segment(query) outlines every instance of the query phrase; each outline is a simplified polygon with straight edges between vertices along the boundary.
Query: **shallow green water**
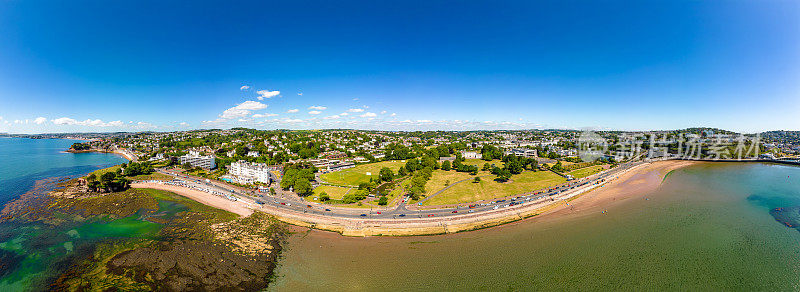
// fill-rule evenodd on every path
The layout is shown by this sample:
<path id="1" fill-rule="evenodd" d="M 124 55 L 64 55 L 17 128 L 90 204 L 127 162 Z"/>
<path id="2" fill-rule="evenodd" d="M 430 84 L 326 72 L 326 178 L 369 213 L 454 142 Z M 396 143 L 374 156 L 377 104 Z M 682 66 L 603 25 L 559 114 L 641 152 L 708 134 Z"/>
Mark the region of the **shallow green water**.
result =
<path id="1" fill-rule="evenodd" d="M 271 288 L 276 291 L 315 290 L 562 290 L 800 290 L 800 232 L 775 220 L 770 213 L 774 208 L 800 206 L 800 168 L 776 165 L 732 164 L 700 164 L 673 172 L 665 180 L 661 188 L 653 193 L 610 205 L 606 214 L 591 211 L 555 218 L 545 217 L 490 229 L 444 236 L 396 238 L 346 238 L 318 231 L 292 237 L 278 269 L 278 280 Z"/>
<path id="2" fill-rule="evenodd" d="M 95 244 L 112 240 L 124 240 L 135 238 L 156 239 L 163 225 L 149 221 L 149 218 L 158 217 L 167 221 L 179 212 L 188 210 L 187 206 L 174 202 L 161 200 L 157 211 L 146 215 L 143 210 L 131 216 L 117 219 L 105 218 L 93 218 L 84 222 L 79 221 L 53 226 L 42 224 L 38 222 L 22 225 L 0 224 L 0 233 L 4 238 L 0 243 L 0 259 L 10 262 L 14 265 L 0 274 L 0 291 L 22 291 L 32 289 L 37 290 L 47 285 L 52 278 L 62 272 L 77 259 L 92 253 Z"/>

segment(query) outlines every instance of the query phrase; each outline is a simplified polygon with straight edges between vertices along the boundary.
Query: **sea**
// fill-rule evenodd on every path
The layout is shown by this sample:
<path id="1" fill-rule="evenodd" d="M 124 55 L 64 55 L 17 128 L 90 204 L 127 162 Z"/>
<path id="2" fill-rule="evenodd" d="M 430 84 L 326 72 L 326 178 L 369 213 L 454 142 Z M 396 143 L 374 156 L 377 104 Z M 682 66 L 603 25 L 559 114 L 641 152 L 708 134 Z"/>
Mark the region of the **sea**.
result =
<path id="1" fill-rule="evenodd" d="M 70 259 L 75 257 L 88 238 L 94 237 L 85 233 L 82 239 L 77 230 L 78 226 L 71 226 L 67 229 L 55 228 L 38 222 L 28 223 L 0 223 L 0 291 L 17 291 L 46 290 L 48 282 L 66 270 L 71 263 Z M 0 138 L 0 207 L 28 192 L 36 186 L 51 186 L 59 180 L 84 175 L 96 170 L 128 161 L 122 157 L 114 154 L 100 153 L 69 153 L 65 152 L 73 143 L 84 142 L 79 140 L 49 139 Z"/>
<path id="2" fill-rule="evenodd" d="M 800 290 L 800 167 L 759 163 L 700 163 L 670 172 L 655 191 L 610 205 L 606 208 L 555 217 L 532 218 L 498 227 L 449 235 L 413 237 L 382 237 L 356 238 L 315 230 L 297 232 L 287 239 L 270 291 L 426 291 L 639 290 L 720 290 L 775 291 Z M 8 223 L 0 223 L 0 291 L 47 290 L 47 285 L 65 271 L 82 249 L 103 238 L 152 234 L 152 226 L 134 222 L 121 228 L 82 226 L 53 227 L 39 223 Z M 28 192 L 37 185 L 57 178 L 72 177 L 127 161 L 118 155 L 98 153 L 63 153 L 75 140 L 0 138 L 0 203 L 4 204 Z"/>

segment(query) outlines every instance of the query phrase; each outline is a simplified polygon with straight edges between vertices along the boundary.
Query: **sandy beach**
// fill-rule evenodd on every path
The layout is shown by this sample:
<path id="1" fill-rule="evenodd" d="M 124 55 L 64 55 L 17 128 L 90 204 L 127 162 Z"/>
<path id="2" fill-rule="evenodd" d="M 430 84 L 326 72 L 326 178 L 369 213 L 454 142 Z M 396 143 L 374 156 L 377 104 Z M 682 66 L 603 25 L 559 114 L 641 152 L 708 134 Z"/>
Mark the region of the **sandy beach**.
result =
<path id="1" fill-rule="evenodd" d="M 612 179 L 601 187 L 587 187 L 574 196 L 567 194 L 553 203 L 545 202 L 500 210 L 478 215 L 449 218 L 444 221 L 432 218 L 409 219 L 401 220 L 337 218 L 303 213 L 262 205 L 261 210 L 276 216 L 281 220 L 290 224 L 324 230 L 334 231 L 341 234 L 351 236 L 396 235 L 426 235 L 452 233 L 485 228 L 515 222 L 522 222 L 530 220 L 550 220 L 604 210 L 610 206 L 631 199 L 645 196 L 658 188 L 666 174 L 673 170 L 696 163 L 687 161 L 661 161 L 638 166 Z M 238 202 L 234 202 L 215 195 L 178 186 L 149 183 L 137 183 L 132 187 L 160 189 L 173 192 L 205 204 L 244 216 L 253 214 L 252 206 Z"/>
<path id="2" fill-rule="evenodd" d="M 660 161 L 648 164 L 637 169 L 623 174 L 602 187 L 582 195 L 568 203 L 561 203 L 556 206 L 536 217 L 544 220 L 551 219 L 556 219 L 564 215 L 596 212 L 628 200 L 641 198 L 656 190 L 660 185 L 667 174 L 671 171 L 698 163 L 691 161 L 670 160 L 668 161 Z"/>
<path id="3" fill-rule="evenodd" d="M 237 214 L 244 217 L 251 215 L 254 211 L 251 209 L 246 207 L 241 203 L 228 200 L 224 198 L 200 191 L 177 186 L 153 183 L 135 183 L 130 186 L 136 188 L 148 188 L 169 191 L 186 197 L 201 203 Z"/>

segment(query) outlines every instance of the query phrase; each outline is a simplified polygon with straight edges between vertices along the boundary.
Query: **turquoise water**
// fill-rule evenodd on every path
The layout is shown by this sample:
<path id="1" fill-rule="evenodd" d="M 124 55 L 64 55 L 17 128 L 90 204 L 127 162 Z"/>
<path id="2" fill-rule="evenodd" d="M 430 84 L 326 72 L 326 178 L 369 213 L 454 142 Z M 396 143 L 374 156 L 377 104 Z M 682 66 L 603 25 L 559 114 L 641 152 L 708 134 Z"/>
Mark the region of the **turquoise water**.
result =
<path id="1" fill-rule="evenodd" d="M 57 227 L 40 223 L 0 223 L 0 291 L 16 291 L 42 288 L 57 273 L 66 269 L 74 257 L 91 252 L 93 239 L 135 236 L 154 236 L 160 227 L 158 224 L 130 217 L 107 221 L 94 221 L 83 224 L 67 224 Z M 126 162 L 124 158 L 113 154 L 97 153 L 83 153 L 77 154 L 63 153 L 76 140 L 0 138 L 0 206 L 31 189 L 37 181 L 49 178 L 82 175 L 97 169 Z"/>
<path id="2" fill-rule="evenodd" d="M 8 201 L 30 190 L 37 180 L 48 178 L 84 174 L 100 168 L 127 162 L 127 160 L 117 155 L 102 153 L 80 153 L 76 154 L 63 152 L 74 143 L 82 141 L 57 139 L 36 139 L 0 138 L 0 204 L 4 204 Z"/>

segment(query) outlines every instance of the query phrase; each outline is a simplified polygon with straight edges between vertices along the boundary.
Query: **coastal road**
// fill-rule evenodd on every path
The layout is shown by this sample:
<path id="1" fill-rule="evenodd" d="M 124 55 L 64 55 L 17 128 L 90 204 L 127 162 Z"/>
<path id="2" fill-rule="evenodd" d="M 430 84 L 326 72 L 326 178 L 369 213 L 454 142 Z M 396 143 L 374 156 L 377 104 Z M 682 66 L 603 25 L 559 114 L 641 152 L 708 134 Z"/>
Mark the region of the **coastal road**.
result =
<path id="1" fill-rule="evenodd" d="M 225 197 L 233 201 L 241 201 L 258 209 L 262 205 L 268 205 L 272 207 L 300 213 L 319 215 L 333 218 L 366 219 L 390 219 L 425 218 L 450 218 L 454 216 L 474 215 L 484 212 L 490 212 L 519 205 L 538 204 L 549 201 L 557 201 L 553 198 L 565 192 L 590 185 L 599 185 L 626 170 L 645 162 L 628 162 L 611 169 L 589 177 L 569 182 L 560 186 L 505 199 L 499 199 L 481 203 L 467 203 L 452 207 L 425 209 L 415 205 L 412 210 L 407 207 L 407 197 L 402 198 L 400 203 L 394 208 L 343 208 L 322 204 L 271 196 L 267 194 L 255 193 L 238 190 L 214 181 L 190 177 L 182 174 L 159 168 L 158 172 L 176 177 L 170 184 L 201 190 L 216 195 Z"/>

